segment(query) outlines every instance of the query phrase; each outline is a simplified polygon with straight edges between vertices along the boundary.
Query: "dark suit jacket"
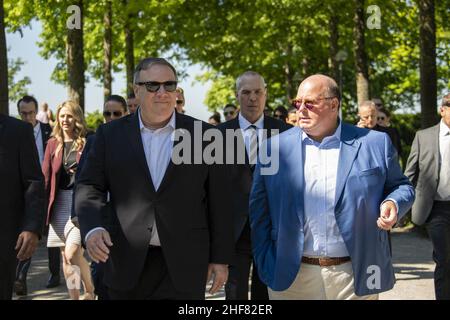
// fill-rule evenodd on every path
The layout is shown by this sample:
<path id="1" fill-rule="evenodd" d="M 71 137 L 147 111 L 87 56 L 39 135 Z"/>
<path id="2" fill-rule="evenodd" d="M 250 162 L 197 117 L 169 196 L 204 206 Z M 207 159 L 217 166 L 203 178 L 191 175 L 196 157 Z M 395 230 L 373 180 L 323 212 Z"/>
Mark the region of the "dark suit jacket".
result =
<path id="1" fill-rule="evenodd" d="M 410 180 L 413 185 L 416 189 L 416 198 L 412 208 L 412 219 L 413 223 L 420 225 L 424 224 L 430 214 L 436 194 L 439 182 L 440 161 L 439 146 L 439 124 L 434 126 L 417 132 L 415 136 L 405 170 L 405 174 Z"/>
<path id="2" fill-rule="evenodd" d="M 239 144 L 236 140 L 234 153 L 236 162 L 237 148 L 240 146 L 245 149 L 240 151 L 246 154 L 246 164 L 240 164 L 228 165 L 229 175 L 230 176 L 233 189 L 228 198 L 232 202 L 233 206 L 232 210 L 234 227 L 234 239 L 236 243 L 239 239 L 249 218 L 249 199 L 252 183 L 252 172 L 248 163 L 248 157 L 242 135 L 239 136 L 241 140 Z M 277 129 L 280 133 L 292 127 L 292 126 L 281 121 L 264 115 L 264 129 L 268 129 L 267 139 L 272 135 L 270 129 Z M 227 128 L 235 130 L 240 129 L 238 115 L 236 118 L 221 124 L 218 127 L 225 136 Z M 250 243 L 247 244 L 249 250 L 251 250 Z"/>
<path id="3" fill-rule="evenodd" d="M 47 144 L 47 143 L 50 138 L 52 131 L 51 125 L 40 122 L 39 123 L 41 128 L 41 132 L 43 144 L 43 150 L 45 151 Z"/>
<path id="4" fill-rule="evenodd" d="M 372 129 L 381 132 L 387 133 L 391 140 L 391 141 L 395 148 L 398 154 L 399 159 L 402 152 L 401 141 L 400 136 L 398 132 L 395 128 L 391 127 L 385 127 L 379 126 L 378 124 Z"/>
<path id="5" fill-rule="evenodd" d="M 139 126 L 138 112 L 103 125 L 97 130 L 96 137 L 75 188 L 75 208 L 79 221 L 82 240 L 92 228 L 102 226 L 102 211 L 106 203 L 106 193 L 110 193 L 111 213 L 116 215 L 117 226 L 109 229 L 113 244 L 110 250 L 110 255 L 105 267 L 105 283 L 108 287 L 118 290 L 130 290 L 136 286 L 143 269 L 147 254 L 151 235 L 150 225 L 152 216 L 154 216 L 165 260 L 167 264 L 169 274 L 177 290 L 184 292 L 204 290 L 206 282 L 208 263 L 216 263 L 229 264 L 233 254 L 232 234 L 228 231 L 232 228 L 228 199 L 224 196 L 230 193 L 230 187 L 227 183 L 224 165 L 188 164 L 175 165 L 171 160 L 159 188 L 155 191 L 145 157 Z M 194 137 L 194 121 L 198 122 L 203 131 L 214 127 L 188 116 L 176 113 L 176 128 L 191 134 L 192 146 Z M 202 151 L 206 146 L 205 142 L 199 147 Z M 190 158 L 194 158 L 194 152 Z"/>
<path id="6" fill-rule="evenodd" d="M 57 195 L 60 173 L 62 166 L 62 162 L 63 152 L 61 151 L 56 154 L 56 152 L 58 145 L 58 141 L 54 138 L 50 138 L 48 141 L 42 166 L 42 171 L 44 175 L 45 181 L 45 188 L 46 198 L 48 202 L 47 211 L 47 215 L 46 224 L 48 225 L 51 219 L 53 205 Z M 76 161 L 79 162 L 82 152 L 83 151 L 78 151 L 76 157 Z"/>
<path id="7" fill-rule="evenodd" d="M 0 252 L 2 253 L 3 259 L 14 253 L 14 247 L 19 233 L 23 231 L 30 231 L 34 232 L 40 236 L 42 234 L 45 212 L 44 181 L 41 170 L 33 132 L 31 125 L 22 121 L 9 117 L 0 114 L 0 217 L 1 221 L 0 226 Z"/>

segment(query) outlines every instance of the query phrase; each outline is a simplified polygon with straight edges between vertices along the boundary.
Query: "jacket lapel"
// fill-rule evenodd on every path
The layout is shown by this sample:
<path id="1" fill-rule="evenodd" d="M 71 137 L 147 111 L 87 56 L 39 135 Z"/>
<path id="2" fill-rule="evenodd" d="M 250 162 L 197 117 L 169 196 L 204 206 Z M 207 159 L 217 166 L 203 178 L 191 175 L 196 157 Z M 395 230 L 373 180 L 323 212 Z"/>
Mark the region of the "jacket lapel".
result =
<path id="1" fill-rule="evenodd" d="M 335 206 L 338 204 L 345 186 L 347 179 L 357 155 L 360 148 L 360 142 L 356 139 L 357 133 L 352 127 L 342 122 L 341 133 L 340 151 L 339 158 L 337 176 L 336 183 Z"/>
<path id="2" fill-rule="evenodd" d="M 133 116 L 132 116 L 127 119 L 126 132 L 130 144 L 132 149 L 136 156 L 137 161 L 147 178 L 150 186 L 150 191 L 155 194 L 155 190 L 149 169 L 146 159 L 140 130 L 138 112 L 135 112 Z"/>
<path id="3" fill-rule="evenodd" d="M 440 142 L 440 135 L 439 137 L 440 131 L 440 123 L 438 123 L 435 127 L 430 136 L 429 137 L 429 142 L 431 145 L 433 152 L 434 152 L 435 174 L 436 179 L 439 179 L 439 174 L 441 165 L 440 160 L 440 150 L 439 146 Z M 435 138 L 437 137 L 438 139 Z"/>

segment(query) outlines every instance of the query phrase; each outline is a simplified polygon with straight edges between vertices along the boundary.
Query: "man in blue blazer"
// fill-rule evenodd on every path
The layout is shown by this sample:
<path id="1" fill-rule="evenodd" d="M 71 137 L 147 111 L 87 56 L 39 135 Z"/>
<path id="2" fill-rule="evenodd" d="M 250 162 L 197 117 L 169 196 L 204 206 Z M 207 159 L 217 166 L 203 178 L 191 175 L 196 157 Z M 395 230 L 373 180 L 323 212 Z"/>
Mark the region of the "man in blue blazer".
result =
<path id="1" fill-rule="evenodd" d="M 250 218 L 252 233 L 253 254 L 261 280 L 269 287 L 269 298 L 274 299 L 378 299 L 378 293 L 392 289 L 395 279 L 386 231 L 391 229 L 399 218 L 409 210 L 414 200 L 414 189 L 399 167 L 394 148 L 387 134 L 355 127 L 342 122 L 338 117 L 340 102 L 339 88 L 333 79 L 322 75 L 313 75 L 303 81 L 293 102 L 299 118 L 299 125 L 267 141 L 267 154 L 279 153 L 279 170 L 274 174 L 266 174 L 264 160 L 257 164 L 250 199 Z"/>

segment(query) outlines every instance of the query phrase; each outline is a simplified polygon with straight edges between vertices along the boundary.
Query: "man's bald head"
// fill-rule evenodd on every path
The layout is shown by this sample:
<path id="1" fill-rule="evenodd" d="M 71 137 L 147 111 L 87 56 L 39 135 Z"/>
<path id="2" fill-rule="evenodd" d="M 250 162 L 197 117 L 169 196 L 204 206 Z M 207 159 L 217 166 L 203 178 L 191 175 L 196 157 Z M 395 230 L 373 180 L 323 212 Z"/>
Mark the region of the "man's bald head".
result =
<path id="1" fill-rule="evenodd" d="M 317 87 L 320 91 L 325 93 L 326 97 L 336 97 L 340 103 L 341 100 L 339 88 L 335 80 L 328 76 L 320 74 L 315 74 L 306 78 L 300 85 L 299 90 L 303 86 L 312 86 Z"/>
<path id="2" fill-rule="evenodd" d="M 324 137 L 332 135 L 336 130 L 338 123 L 339 110 L 340 100 L 339 89 L 336 83 L 332 78 L 320 74 L 316 74 L 305 79 L 300 85 L 297 93 L 296 104 L 298 119 L 298 125 L 313 139 L 320 142 Z"/>

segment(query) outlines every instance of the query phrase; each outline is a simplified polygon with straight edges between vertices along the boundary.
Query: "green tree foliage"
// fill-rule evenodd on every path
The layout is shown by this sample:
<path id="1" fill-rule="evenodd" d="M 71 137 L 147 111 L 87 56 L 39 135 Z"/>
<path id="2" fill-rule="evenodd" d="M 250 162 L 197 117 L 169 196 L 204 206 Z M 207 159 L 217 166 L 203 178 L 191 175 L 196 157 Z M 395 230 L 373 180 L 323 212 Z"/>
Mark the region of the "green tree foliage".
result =
<path id="1" fill-rule="evenodd" d="M 17 75 L 20 71 L 22 66 L 24 65 L 24 61 L 19 58 L 17 59 L 9 59 L 8 64 L 8 75 L 9 97 L 9 101 L 14 103 L 18 101 L 24 95 L 28 94 L 27 86 L 31 84 L 31 80 L 28 76 L 22 77 L 24 78 L 18 80 L 16 79 Z"/>
<path id="2" fill-rule="evenodd" d="M 85 118 L 87 126 L 89 131 L 95 132 L 100 125 L 103 124 L 104 120 L 102 113 L 98 110 L 95 111 L 87 114 Z"/>
<path id="3" fill-rule="evenodd" d="M 269 92 L 269 104 L 288 104 L 288 100 L 293 97 L 300 82 L 307 76 L 313 73 L 336 74 L 336 66 L 332 66 L 330 52 L 345 50 L 349 56 L 343 63 L 343 106 L 344 116 L 355 114 L 356 96 L 355 62 L 353 55 L 353 24 L 354 2 L 345 0 L 214 0 L 210 1 L 196 0 L 138 0 L 132 1 L 112 0 L 112 64 L 114 72 L 125 72 L 125 38 L 124 25 L 127 18 L 133 35 L 135 63 L 145 56 L 164 56 L 176 64 L 181 74 L 189 63 L 199 63 L 207 68 L 200 80 L 213 82 L 205 102 L 212 111 L 234 100 L 234 79 L 245 70 L 256 70 L 265 77 Z M 380 29 L 365 28 L 365 45 L 367 56 L 371 97 L 381 97 L 387 106 L 394 110 L 399 108 L 412 111 L 419 100 L 419 25 L 417 0 L 366 0 L 365 16 L 371 18 L 367 6 L 377 5 L 380 13 Z M 66 21 L 69 15 L 66 11 L 71 2 L 58 0 L 5 0 L 5 20 L 9 31 L 19 31 L 34 18 L 39 19 L 43 29 L 39 43 L 43 58 L 55 57 L 58 62 L 51 79 L 63 84 L 67 82 L 65 51 Z M 90 76 L 103 82 L 103 41 L 104 27 L 103 20 L 106 0 L 84 0 L 84 52 L 87 81 Z M 450 0 L 436 1 L 438 95 L 450 89 L 449 32 Z M 337 48 L 330 49 L 330 21 L 337 19 Z"/>
<path id="4" fill-rule="evenodd" d="M 330 16 L 338 17 L 338 47 L 347 51 L 348 57 L 343 66 L 344 99 L 343 108 L 344 114 L 353 114 L 356 110 L 356 82 L 352 52 L 354 3 L 347 1 L 302 1 L 288 0 L 280 1 L 262 0 L 252 1 L 236 0 L 211 1 L 204 3 L 199 0 L 191 0 L 183 3 L 177 18 L 186 22 L 177 26 L 176 31 L 180 38 L 179 42 L 191 60 L 205 64 L 210 68 L 208 77 L 214 81 L 208 96 L 222 96 L 226 77 L 235 78 L 242 72 L 249 69 L 259 71 L 268 82 L 271 101 L 287 103 L 288 97 L 292 97 L 299 82 L 312 73 L 332 74 L 328 64 L 330 50 L 328 45 Z M 407 1 L 372 0 L 366 2 L 365 10 L 371 5 L 378 5 L 381 20 L 380 29 L 366 27 L 365 38 L 369 67 L 370 90 L 373 97 L 381 97 L 388 107 L 395 110 L 399 108 L 412 110 L 419 100 L 419 84 L 418 9 L 415 2 Z M 449 45 L 448 20 L 450 4 L 449 0 L 438 1 L 436 8 L 439 93 L 449 87 Z M 207 99 L 206 102 L 211 110 L 223 104 L 230 98 L 225 96 L 221 104 L 215 99 Z M 366 11 L 366 17 L 370 19 L 370 14 Z"/>

